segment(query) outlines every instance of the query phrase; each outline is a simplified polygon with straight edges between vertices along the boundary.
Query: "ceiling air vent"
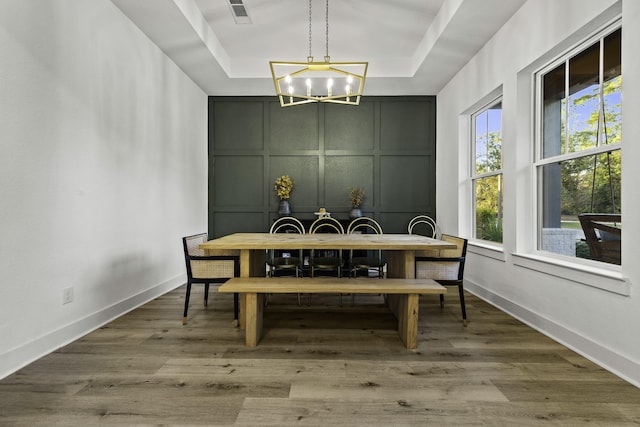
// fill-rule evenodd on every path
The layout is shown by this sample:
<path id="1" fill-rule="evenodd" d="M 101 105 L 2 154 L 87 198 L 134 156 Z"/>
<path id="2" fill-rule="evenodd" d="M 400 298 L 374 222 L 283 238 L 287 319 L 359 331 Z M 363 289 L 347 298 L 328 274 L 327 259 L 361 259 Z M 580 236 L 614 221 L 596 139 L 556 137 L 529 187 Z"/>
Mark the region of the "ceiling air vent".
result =
<path id="1" fill-rule="evenodd" d="M 248 14 L 247 9 L 242 0 L 228 0 L 229 5 L 231 9 L 232 15 L 237 25 L 238 24 L 247 24 L 252 22 Z"/>

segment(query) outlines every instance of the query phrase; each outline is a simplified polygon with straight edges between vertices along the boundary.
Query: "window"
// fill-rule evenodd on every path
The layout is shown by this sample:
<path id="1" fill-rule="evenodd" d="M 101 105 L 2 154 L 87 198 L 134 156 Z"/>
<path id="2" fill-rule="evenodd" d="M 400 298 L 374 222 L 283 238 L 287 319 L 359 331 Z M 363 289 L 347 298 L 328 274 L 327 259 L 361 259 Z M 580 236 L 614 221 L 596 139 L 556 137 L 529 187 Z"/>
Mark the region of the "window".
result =
<path id="1" fill-rule="evenodd" d="M 471 176 L 473 192 L 474 225 L 473 229 L 474 237 L 483 240 L 502 243 L 502 220 L 503 216 L 502 203 L 503 184 L 502 165 L 502 102 L 501 98 L 493 101 L 472 115 L 472 167 Z"/>
<path id="2" fill-rule="evenodd" d="M 621 229 L 621 101 L 622 87 L 621 52 L 621 30 L 619 26 L 604 31 L 537 74 L 537 146 L 535 163 L 538 192 L 538 249 L 568 256 L 598 260 L 588 243 L 580 222 L 580 215 L 589 213 L 606 214 L 608 225 Z M 618 261 L 603 261 L 620 264 L 620 237 L 615 237 L 616 243 L 606 243 L 618 252 Z M 594 237 L 601 242 L 607 239 L 607 233 L 601 232 Z"/>

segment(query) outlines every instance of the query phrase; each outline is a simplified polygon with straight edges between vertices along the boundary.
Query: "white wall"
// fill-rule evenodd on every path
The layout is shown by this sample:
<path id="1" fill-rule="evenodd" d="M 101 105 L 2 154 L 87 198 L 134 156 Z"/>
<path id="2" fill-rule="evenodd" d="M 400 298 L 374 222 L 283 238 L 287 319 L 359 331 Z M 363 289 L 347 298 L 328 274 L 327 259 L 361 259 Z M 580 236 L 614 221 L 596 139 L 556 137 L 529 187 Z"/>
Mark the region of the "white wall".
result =
<path id="1" fill-rule="evenodd" d="M 640 33 L 640 3 L 635 0 L 529 0 L 477 55 L 456 75 L 438 95 L 437 144 L 437 191 L 438 221 L 444 232 L 470 235 L 470 190 L 468 178 L 468 156 L 469 152 L 468 113 L 491 93 L 503 92 L 504 190 L 504 251 L 472 245 L 465 274 L 466 288 L 572 348 L 640 387 L 640 341 L 637 330 L 640 320 L 640 295 L 636 289 L 640 281 L 640 269 L 635 241 L 640 238 L 640 228 L 632 213 L 640 211 L 639 178 L 640 150 L 637 145 L 640 139 L 640 61 L 636 51 Z M 532 224 L 535 218 L 532 172 L 532 72 L 621 12 L 623 16 L 623 170 L 622 213 L 628 219 L 624 224 L 622 269 L 573 268 L 559 260 L 552 261 L 533 253 L 535 242 Z M 468 315 L 473 322 L 473 310 Z M 457 199 L 449 196 L 458 193 Z"/>
<path id="2" fill-rule="evenodd" d="M 0 378 L 129 310 L 183 283 L 186 278 L 180 237 L 207 229 L 207 96 L 174 65 L 109 0 L 1 0 L 0 5 L 0 337 Z M 63 306 L 63 288 L 73 287 L 74 301 Z"/>

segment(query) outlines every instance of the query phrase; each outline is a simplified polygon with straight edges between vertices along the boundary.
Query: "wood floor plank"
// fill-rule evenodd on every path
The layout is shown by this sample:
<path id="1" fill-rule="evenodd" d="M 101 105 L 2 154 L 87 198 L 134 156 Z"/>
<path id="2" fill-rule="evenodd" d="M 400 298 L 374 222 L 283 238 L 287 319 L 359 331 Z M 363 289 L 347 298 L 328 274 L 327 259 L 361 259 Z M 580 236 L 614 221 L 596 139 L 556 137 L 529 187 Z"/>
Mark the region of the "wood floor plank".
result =
<path id="1" fill-rule="evenodd" d="M 457 400 L 463 402 L 479 400 L 480 401 L 508 401 L 505 395 L 489 381 L 482 379 L 461 379 L 457 381 L 450 378 L 435 380 L 424 381 L 424 379 L 397 378 L 370 373 L 366 380 L 360 378 L 335 380 L 324 379 L 304 380 L 296 380 L 292 383 L 290 397 L 296 399 L 344 400 L 369 402 L 378 401 L 401 400 L 418 400 L 422 401 L 433 400 Z"/>
<path id="2" fill-rule="evenodd" d="M 291 380 L 293 378 L 327 376 L 338 378 L 345 378 L 344 362 L 340 360 L 312 360 L 308 359 L 291 361 L 284 363 L 280 360 L 260 359 L 170 359 L 156 372 L 155 376 L 169 375 L 174 376 L 200 376 L 230 378 L 244 378 L 250 380 L 257 378 L 278 378 Z"/>
<path id="3" fill-rule="evenodd" d="M 346 294 L 340 307 L 339 295 L 311 295 L 311 305 L 298 306 L 297 295 L 273 295 L 265 309 L 263 337 L 258 348 L 246 348 L 243 331 L 233 326 L 233 296 L 211 292 L 208 308 L 202 305 L 203 288 L 196 286 L 193 290 L 187 325 L 182 325 L 184 288 L 172 291 L 39 360 L 0 381 L 0 425 L 5 426 L 179 426 L 317 426 L 338 425 L 361 426 L 466 426 L 631 426 L 640 424 L 640 390 L 472 295 L 466 295 L 469 326 L 463 327 L 458 299 L 448 295 L 441 309 L 437 297 L 420 297 L 417 350 L 406 350 L 398 337 L 396 320 L 383 305 L 381 295 L 358 295 L 354 307 Z"/>
<path id="4" fill-rule="evenodd" d="M 540 403 L 495 402 L 473 401 L 462 404 L 458 401 L 435 400 L 427 401 L 393 399 L 386 402 L 366 402 L 342 400 L 255 398 L 249 398 L 245 402 L 236 421 L 235 426 L 253 426 L 258 418 L 263 426 L 304 425 L 309 426 L 347 425 L 352 426 L 479 426 L 537 426 L 544 425 L 573 427 L 585 425 L 603 427 L 635 425 L 633 419 L 615 408 L 601 404 L 588 407 L 575 403 L 565 404 L 552 402 Z"/>

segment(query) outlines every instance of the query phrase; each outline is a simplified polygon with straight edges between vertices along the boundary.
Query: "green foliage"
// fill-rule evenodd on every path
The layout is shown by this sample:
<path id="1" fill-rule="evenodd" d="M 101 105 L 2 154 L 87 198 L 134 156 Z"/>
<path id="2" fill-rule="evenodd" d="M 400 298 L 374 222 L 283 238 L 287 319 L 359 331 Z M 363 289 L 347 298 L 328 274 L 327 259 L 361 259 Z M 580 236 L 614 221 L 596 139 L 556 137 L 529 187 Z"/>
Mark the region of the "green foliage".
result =
<path id="1" fill-rule="evenodd" d="M 583 241 L 577 241 L 576 244 L 576 257 L 581 258 L 590 259 L 590 253 L 589 248 L 587 243 Z"/>
<path id="2" fill-rule="evenodd" d="M 562 214 L 572 216 L 586 212 L 604 212 L 619 213 L 621 204 L 620 200 L 621 188 L 621 152 L 616 151 L 569 160 L 561 163 L 561 206 Z M 593 105 L 592 110 L 587 121 L 588 127 L 569 134 L 568 148 L 569 152 L 577 152 L 594 147 L 597 139 L 599 112 L 599 89 L 596 85 L 591 92 L 573 100 L 569 105 L 569 122 L 577 115 L 578 108 Z M 608 102 L 610 96 L 621 91 L 622 78 L 619 76 L 604 83 L 604 96 L 605 106 L 604 121 L 600 126 L 602 145 L 621 142 L 621 105 Z"/>
<path id="3" fill-rule="evenodd" d="M 476 237 L 483 240 L 498 242 L 503 242 L 503 231 L 502 220 L 498 218 L 495 210 L 481 208 L 476 210 Z"/>
<path id="4" fill-rule="evenodd" d="M 475 166 L 477 175 L 488 172 L 496 171 L 502 168 L 502 162 L 501 158 L 502 150 L 502 141 L 500 132 L 492 132 L 482 136 L 476 141 L 476 145 L 485 145 L 487 153 L 486 157 L 476 158 Z"/>

